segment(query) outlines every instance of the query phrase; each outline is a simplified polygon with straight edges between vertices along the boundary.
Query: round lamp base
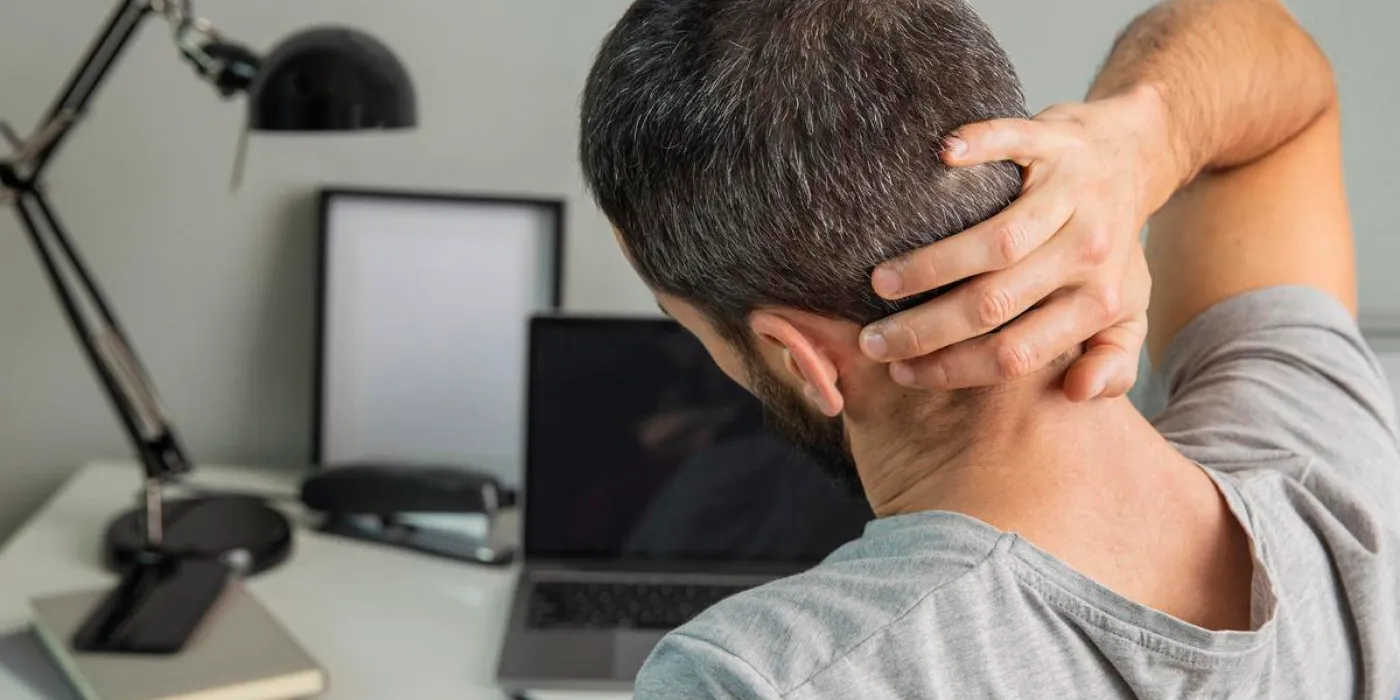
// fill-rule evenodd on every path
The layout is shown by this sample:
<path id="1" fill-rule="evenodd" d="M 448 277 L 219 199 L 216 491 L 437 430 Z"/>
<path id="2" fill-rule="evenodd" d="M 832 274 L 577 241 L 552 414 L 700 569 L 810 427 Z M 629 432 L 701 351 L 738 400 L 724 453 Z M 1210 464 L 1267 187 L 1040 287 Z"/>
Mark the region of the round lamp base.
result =
<path id="1" fill-rule="evenodd" d="M 180 556 L 226 559 L 232 557 L 244 558 L 244 574 L 250 576 L 271 569 L 284 561 L 291 553 L 293 528 L 285 516 L 256 497 L 229 495 L 170 500 L 163 503 L 163 539 L 161 550 Z M 108 568 L 118 572 L 124 571 L 150 548 L 145 540 L 145 511 L 137 509 L 121 514 L 109 524 L 104 540 L 104 562 Z"/>

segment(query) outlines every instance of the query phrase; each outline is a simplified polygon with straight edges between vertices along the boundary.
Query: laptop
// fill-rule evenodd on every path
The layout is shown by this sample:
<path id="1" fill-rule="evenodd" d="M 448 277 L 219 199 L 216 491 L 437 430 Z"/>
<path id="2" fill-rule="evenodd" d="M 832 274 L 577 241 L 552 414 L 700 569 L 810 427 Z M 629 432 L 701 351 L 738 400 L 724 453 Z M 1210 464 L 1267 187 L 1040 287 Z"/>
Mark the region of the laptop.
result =
<path id="1" fill-rule="evenodd" d="M 670 320 L 545 317 L 533 319 L 530 327 L 523 516 L 523 564 L 498 669 L 499 682 L 508 690 L 626 690 L 661 637 L 726 597 L 811 567 L 839 546 L 858 537 L 872 515 L 867 503 L 844 494 L 818 467 L 765 429 L 761 405 L 720 371 L 697 340 Z"/>

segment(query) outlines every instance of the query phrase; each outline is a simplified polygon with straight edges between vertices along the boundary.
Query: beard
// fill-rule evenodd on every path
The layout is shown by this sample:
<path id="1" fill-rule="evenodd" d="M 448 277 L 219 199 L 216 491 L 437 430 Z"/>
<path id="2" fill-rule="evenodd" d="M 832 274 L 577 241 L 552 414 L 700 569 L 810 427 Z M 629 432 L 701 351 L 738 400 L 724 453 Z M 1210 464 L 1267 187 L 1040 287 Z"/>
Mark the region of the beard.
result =
<path id="1" fill-rule="evenodd" d="M 745 366 L 753 392 L 763 406 L 765 422 L 776 435 L 802 452 L 846 495 L 864 501 L 865 495 L 845 431 L 842 419 L 826 417 L 812 410 L 798 393 L 779 379 L 752 350 L 743 351 Z"/>

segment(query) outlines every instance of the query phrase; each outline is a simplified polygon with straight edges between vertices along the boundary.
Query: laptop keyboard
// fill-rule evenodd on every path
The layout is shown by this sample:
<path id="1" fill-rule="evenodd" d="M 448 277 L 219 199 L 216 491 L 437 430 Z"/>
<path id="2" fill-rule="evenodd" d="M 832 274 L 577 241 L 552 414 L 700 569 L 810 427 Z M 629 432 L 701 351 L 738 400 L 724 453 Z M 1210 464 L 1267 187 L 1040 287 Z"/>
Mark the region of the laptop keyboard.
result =
<path id="1" fill-rule="evenodd" d="M 668 630 L 681 626 L 712 605 L 729 596 L 746 590 L 748 586 L 691 584 L 580 582 L 538 582 L 532 587 L 528 621 L 533 629 L 608 629 L 625 628 L 647 630 Z"/>

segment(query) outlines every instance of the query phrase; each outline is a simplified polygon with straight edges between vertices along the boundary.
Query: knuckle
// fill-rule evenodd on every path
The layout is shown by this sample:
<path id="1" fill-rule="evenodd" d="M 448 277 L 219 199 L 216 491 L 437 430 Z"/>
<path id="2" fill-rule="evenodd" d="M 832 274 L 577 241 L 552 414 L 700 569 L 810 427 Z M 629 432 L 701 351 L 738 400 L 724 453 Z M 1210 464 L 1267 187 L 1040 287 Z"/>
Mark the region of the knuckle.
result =
<path id="1" fill-rule="evenodd" d="M 1042 111 L 1037 115 L 1037 119 L 1044 121 L 1054 120 L 1071 121 L 1077 121 L 1077 108 L 1073 103 L 1065 102 L 1053 104 Z"/>
<path id="2" fill-rule="evenodd" d="M 1027 228 L 1025 222 L 1019 221 L 1012 221 L 1001 227 L 996 234 L 996 247 L 998 260 L 1002 266 L 1007 266 L 1019 261 L 1024 254 L 1025 244 L 1027 240 Z"/>
<path id="3" fill-rule="evenodd" d="M 951 378 L 947 366 L 941 361 L 934 361 L 926 364 L 921 370 L 920 378 L 925 387 L 934 390 L 943 390 L 949 388 L 951 384 Z"/>
<path id="4" fill-rule="evenodd" d="M 1097 307 L 1101 320 L 1107 322 L 1117 319 L 1122 310 L 1122 294 L 1118 289 L 1106 286 L 1096 290 L 1091 297 Z"/>
<path id="5" fill-rule="evenodd" d="M 1091 145 L 1082 134 L 1064 134 L 1061 143 L 1061 152 L 1069 157 L 1070 161 L 1078 163 L 1086 163 L 1094 158 Z"/>
<path id="6" fill-rule="evenodd" d="M 906 358 L 919 357 L 930 353 L 923 338 L 916 328 L 906 322 L 895 322 L 886 328 L 884 332 L 891 353 L 898 357 Z"/>
<path id="7" fill-rule="evenodd" d="M 1113 237 L 1109 229 L 1102 227 L 1097 227 L 1090 231 L 1085 240 L 1083 251 L 1084 260 L 1092 265 L 1099 265 L 1107 262 L 1113 252 Z"/>
<path id="8" fill-rule="evenodd" d="M 989 289 L 979 294 L 976 312 L 976 325 L 981 332 L 989 332 L 998 328 L 1010 320 L 1013 307 L 1013 301 L 1005 291 L 998 289 Z"/>
<path id="9" fill-rule="evenodd" d="M 1034 370 L 1038 354 L 1034 346 L 1025 343 L 1015 342 L 1005 342 L 998 345 L 996 353 L 996 360 L 998 372 L 1001 378 L 1008 381 L 1023 378 Z"/>
<path id="10" fill-rule="evenodd" d="M 906 287 L 912 287 L 917 289 L 932 288 L 936 285 L 942 264 L 931 251 L 923 251 L 924 254 L 918 256 L 910 262 L 902 272 Z"/>

